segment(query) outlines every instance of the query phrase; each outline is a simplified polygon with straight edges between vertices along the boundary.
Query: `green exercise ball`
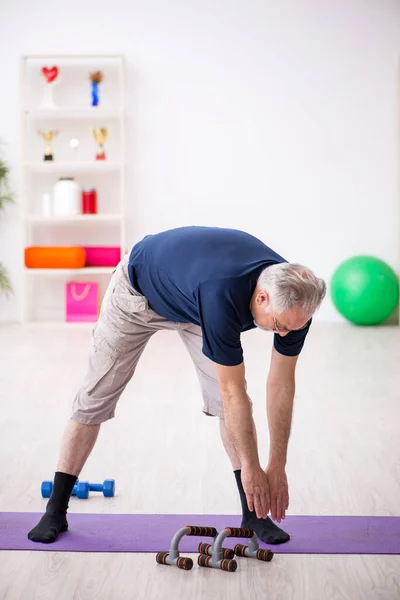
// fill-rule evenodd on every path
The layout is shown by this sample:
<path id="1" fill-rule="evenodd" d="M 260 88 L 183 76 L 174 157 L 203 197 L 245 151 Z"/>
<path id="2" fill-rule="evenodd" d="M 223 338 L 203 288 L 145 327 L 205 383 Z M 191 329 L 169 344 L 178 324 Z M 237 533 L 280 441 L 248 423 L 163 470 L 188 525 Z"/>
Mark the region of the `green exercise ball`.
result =
<path id="1" fill-rule="evenodd" d="M 399 296 L 399 284 L 397 276 L 389 266 L 379 259 L 369 256 L 357 256 L 349 259 L 340 264 L 333 276 L 331 282 L 331 295 L 334 305 L 341 315 L 351 322 L 357 325 L 378 325 L 387 319 L 393 312 L 398 304 Z"/>

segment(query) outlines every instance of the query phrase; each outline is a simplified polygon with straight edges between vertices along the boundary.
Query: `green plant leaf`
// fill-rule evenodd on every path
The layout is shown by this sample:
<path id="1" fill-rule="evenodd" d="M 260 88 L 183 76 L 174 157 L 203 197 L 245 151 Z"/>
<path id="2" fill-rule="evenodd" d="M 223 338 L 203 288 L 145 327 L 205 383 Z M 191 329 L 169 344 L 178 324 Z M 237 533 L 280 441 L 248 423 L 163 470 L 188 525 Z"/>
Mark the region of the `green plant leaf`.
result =
<path id="1" fill-rule="evenodd" d="M 13 195 L 10 191 L 10 193 L 4 194 L 0 194 L 0 212 L 2 212 L 5 208 L 7 204 L 11 204 L 15 202 L 14 201 Z"/>
<path id="2" fill-rule="evenodd" d="M 4 210 L 5 206 L 8 204 L 14 203 L 14 195 L 10 189 L 9 180 L 9 176 L 10 170 L 7 164 L 4 160 L 0 159 L 0 212 Z"/>
<path id="3" fill-rule="evenodd" d="M 9 278 L 8 274 L 4 266 L 0 262 L 0 294 L 4 294 L 7 298 L 11 292 L 12 293 L 12 289 L 11 282 Z"/>
<path id="4" fill-rule="evenodd" d="M 0 181 L 7 179 L 9 173 L 9 169 L 7 165 L 1 160 L 0 161 Z"/>
<path id="5" fill-rule="evenodd" d="M 8 180 L 9 174 L 9 166 L 0 158 L 0 212 L 2 212 L 8 203 L 9 204 L 14 203 L 14 195 L 11 191 Z M 0 262 L 0 293 L 8 297 L 12 290 L 11 282 L 7 271 L 4 266 Z"/>

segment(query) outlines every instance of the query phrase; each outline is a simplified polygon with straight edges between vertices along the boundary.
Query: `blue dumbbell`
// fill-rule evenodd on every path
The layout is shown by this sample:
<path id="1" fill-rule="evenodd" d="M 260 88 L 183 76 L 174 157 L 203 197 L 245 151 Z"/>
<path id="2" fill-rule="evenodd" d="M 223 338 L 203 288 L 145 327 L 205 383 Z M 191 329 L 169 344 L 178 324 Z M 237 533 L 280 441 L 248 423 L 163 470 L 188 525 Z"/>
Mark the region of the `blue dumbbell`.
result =
<path id="1" fill-rule="evenodd" d="M 115 492 L 115 480 L 111 479 L 106 479 L 108 480 L 104 480 L 103 484 L 89 483 L 89 490 L 92 491 L 102 492 L 105 498 L 106 497 L 113 497 Z"/>
<path id="2" fill-rule="evenodd" d="M 89 496 L 89 491 L 90 489 L 89 482 L 85 482 L 77 481 L 75 484 L 71 495 L 76 496 L 80 499 L 87 499 Z"/>
<path id="3" fill-rule="evenodd" d="M 103 484 L 99 484 L 82 481 L 77 481 L 74 486 L 71 495 L 76 496 L 80 499 L 87 499 L 89 495 L 89 491 L 95 491 L 102 492 L 105 497 L 113 497 L 115 490 L 115 480 L 110 479 L 108 480 L 104 480 Z M 43 481 L 41 485 L 41 494 L 43 498 L 49 498 L 51 495 L 53 487 L 53 481 Z"/>

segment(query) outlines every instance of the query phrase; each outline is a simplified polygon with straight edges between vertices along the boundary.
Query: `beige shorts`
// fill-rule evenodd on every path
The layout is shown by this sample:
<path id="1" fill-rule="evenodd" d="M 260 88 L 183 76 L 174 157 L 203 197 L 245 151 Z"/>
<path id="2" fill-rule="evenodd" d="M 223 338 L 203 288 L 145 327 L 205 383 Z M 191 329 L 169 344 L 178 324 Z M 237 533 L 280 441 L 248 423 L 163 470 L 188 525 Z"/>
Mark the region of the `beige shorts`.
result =
<path id="1" fill-rule="evenodd" d="M 185 345 L 194 363 L 200 384 L 203 400 L 203 412 L 209 415 L 223 418 L 224 414 L 214 363 L 202 353 L 202 339 L 201 328 L 193 324 L 168 321 L 149 308 L 146 298 L 137 292 L 130 283 L 127 270 L 129 256 L 125 256 L 119 264 L 112 277 L 103 300 L 99 317 L 92 334 L 88 370 L 81 388 L 74 399 L 72 419 L 83 424 L 99 424 L 114 417 L 117 402 L 134 373 L 140 357 L 152 335 L 159 330 L 177 330 Z"/>

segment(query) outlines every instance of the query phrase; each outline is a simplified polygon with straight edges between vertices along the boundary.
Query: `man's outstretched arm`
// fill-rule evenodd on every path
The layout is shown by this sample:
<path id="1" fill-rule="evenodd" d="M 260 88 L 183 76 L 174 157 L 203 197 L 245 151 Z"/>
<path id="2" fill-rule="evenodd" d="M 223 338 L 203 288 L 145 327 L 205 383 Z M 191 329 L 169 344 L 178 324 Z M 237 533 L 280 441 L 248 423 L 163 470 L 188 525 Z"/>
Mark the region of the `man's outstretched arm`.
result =
<path id="1" fill-rule="evenodd" d="M 287 451 L 291 428 L 294 396 L 295 392 L 295 370 L 298 356 L 290 357 L 282 355 L 273 347 L 270 369 L 267 381 L 267 413 L 270 437 L 270 443 L 269 462 L 266 471 L 269 483 L 271 500 L 271 517 L 278 522 L 285 518 L 285 513 L 289 504 L 288 486 L 285 469 L 287 460 Z"/>
<path id="2" fill-rule="evenodd" d="M 246 392 L 244 364 L 236 366 L 224 366 L 216 364 L 217 376 L 223 402 L 226 428 L 240 460 L 241 464 L 241 475 L 243 487 L 245 492 L 249 510 L 255 511 L 258 518 L 266 518 L 269 511 L 269 497 L 268 480 L 265 473 L 260 465 L 258 453 L 256 430 L 252 415 L 250 402 Z"/>

